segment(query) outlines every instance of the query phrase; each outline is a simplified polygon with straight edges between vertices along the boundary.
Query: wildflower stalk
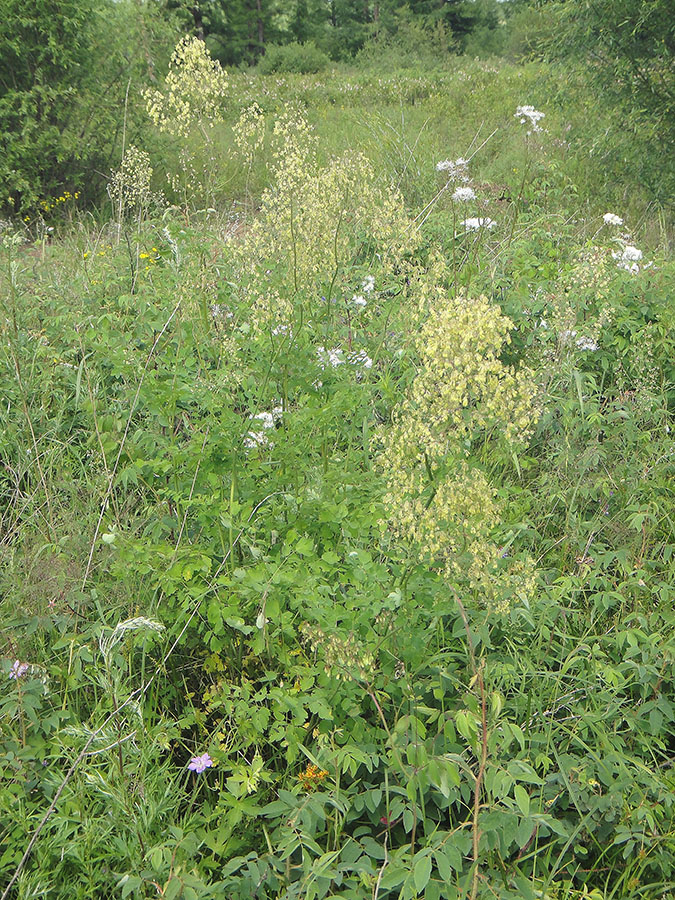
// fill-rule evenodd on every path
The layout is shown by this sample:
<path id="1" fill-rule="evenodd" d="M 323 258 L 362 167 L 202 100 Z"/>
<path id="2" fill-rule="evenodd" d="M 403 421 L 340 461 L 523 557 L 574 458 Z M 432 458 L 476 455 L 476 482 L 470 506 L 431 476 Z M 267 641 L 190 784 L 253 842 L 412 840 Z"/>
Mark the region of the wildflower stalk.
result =
<path id="1" fill-rule="evenodd" d="M 514 206 L 514 211 L 512 219 L 510 231 L 506 243 L 506 247 L 509 248 L 512 242 L 519 214 L 526 181 L 529 171 L 531 163 L 529 152 L 529 143 L 526 138 L 526 155 L 523 176 Z"/>
<path id="2" fill-rule="evenodd" d="M 124 159 L 126 148 L 127 115 L 128 111 L 128 98 L 131 81 L 129 78 L 127 85 L 125 95 L 123 123 L 122 136 L 122 148 L 121 146 L 122 162 Z M 124 205 L 124 194 L 120 190 L 118 198 L 118 210 L 117 233 L 117 242 L 119 245 L 122 224 Z M 140 208 L 139 210 L 139 227 L 140 225 Z"/>
<path id="3" fill-rule="evenodd" d="M 452 201 L 453 232 L 452 252 L 453 264 L 453 270 L 454 292 L 456 297 L 459 293 L 458 286 L 458 270 L 456 256 L 456 248 L 457 240 L 456 236 L 457 232 L 456 209 L 455 201 Z"/>
<path id="4" fill-rule="evenodd" d="M 327 315 L 329 315 L 333 289 L 339 272 L 340 266 L 338 243 L 338 236 L 344 210 L 341 209 L 334 235 L 333 248 L 335 264 L 333 275 L 329 287 L 327 298 Z"/>
<path id="5" fill-rule="evenodd" d="M 482 788 L 487 762 L 488 736 L 487 731 L 487 707 L 483 674 L 484 668 L 484 659 L 477 666 L 474 644 L 465 608 L 457 592 L 453 590 L 453 594 L 467 635 L 467 643 L 472 673 L 472 684 L 477 683 L 481 706 L 481 729 L 480 742 L 481 746 L 478 770 L 475 775 L 474 798 L 472 821 L 472 849 L 473 867 L 472 886 L 469 900 L 476 900 L 479 878 L 479 847 L 481 834 L 479 826 L 479 817 Z"/>
<path id="6" fill-rule="evenodd" d="M 290 193 L 290 229 L 292 246 L 293 264 L 293 274 L 294 290 L 297 295 L 298 291 L 297 264 L 297 246 L 294 222 L 294 194 Z"/>

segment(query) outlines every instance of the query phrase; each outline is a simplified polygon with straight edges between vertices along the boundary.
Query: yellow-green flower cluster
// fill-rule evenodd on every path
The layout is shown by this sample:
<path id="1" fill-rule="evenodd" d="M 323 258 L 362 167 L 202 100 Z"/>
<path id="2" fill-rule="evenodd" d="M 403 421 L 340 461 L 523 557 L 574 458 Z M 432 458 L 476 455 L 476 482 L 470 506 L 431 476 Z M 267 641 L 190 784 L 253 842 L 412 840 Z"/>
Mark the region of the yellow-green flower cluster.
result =
<path id="1" fill-rule="evenodd" d="M 373 676 L 375 669 L 375 661 L 372 653 L 363 647 L 360 641 L 352 634 L 344 636 L 328 633 L 319 626 L 305 623 L 300 628 L 304 639 L 310 646 L 313 652 L 319 652 L 323 658 L 325 672 L 338 680 L 348 680 L 369 679 Z"/>
<path id="2" fill-rule="evenodd" d="M 292 281 L 299 288 L 310 289 L 322 280 L 327 280 L 350 260 L 359 241 L 364 240 L 395 251 L 406 243 L 409 224 L 400 194 L 379 182 L 371 163 L 361 153 L 351 152 L 320 167 L 317 163 L 315 134 L 300 111 L 292 108 L 275 123 L 273 131 L 273 184 L 263 193 L 260 212 L 248 233 L 234 250 L 243 267 L 252 273 L 272 260 L 286 260 Z"/>
<path id="3" fill-rule="evenodd" d="M 147 90 L 144 94 L 148 116 L 160 131 L 185 138 L 198 126 L 211 126 L 222 120 L 222 107 L 228 84 L 227 76 L 217 60 L 213 60 L 204 42 L 195 37 L 186 36 L 177 44 L 171 59 L 163 91 Z"/>
<path id="4" fill-rule="evenodd" d="M 264 115 L 258 104 L 254 103 L 243 111 L 233 129 L 235 143 L 247 166 L 251 166 L 256 153 L 262 145 L 265 132 L 265 122 Z"/>
<path id="5" fill-rule="evenodd" d="M 501 363 L 499 355 L 510 339 L 511 321 L 484 297 L 473 298 L 460 297 L 435 303 L 420 333 L 418 345 L 422 368 L 413 385 L 409 405 L 415 410 L 424 412 L 422 423 L 426 453 L 446 452 L 449 439 L 458 446 L 489 430 L 498 429 L 508 442 L 521 441 L 529 436 L 533 424 L 532 399 L 533 388 L 529 373 L 525 369 L 519 373 Z"/>
<path id="6" fill-rule="evenodd" d="M 511 567 L 515 580 L 509 585 L 497 575 L 502 555 L 490 537 L 500 518 L 500 507 L 488 478 L 470 455 L 476 444 L 500 439 L 512 447 L 528 439 L 537 417 L 534 400 L 536 392 L 531 372 L 505 366 L 498 357 L 509 340 L 510 321 L 484 297 L 436 298 L 416 342 L 421 366 L 406 400 L 394 411 L 392 428 L 385 432 L 380 464 L 387 477 L 386 505 L 391 530 L 418 545 L 420 556 L 439 566 L 450 581 L 465 580 L 491 608 L 503 609 L 511 596 L 524 592 L 523 577 L 531 584 L 533 577 L 527 566 Z"/>
<path id="7" fill-rule="evenodd" d="M 108 193 L 116 211 L 123 215 L 127 212 L 139 210 L 146 208 L 152 198 L 151 185 L 153 170 L 148 153 L 131 145 L 125 152 L 120 167 L 112 172 L 111 179 L 108 185 Z"/>
<path id="8" fill-rule="evenodd" d="M 293 320 L 293 306 L 290 300 L 274 289 L 258 290 L 254 289 L 248 292 L 247 301 L 251 325 L 257 335 L 266 334 L 284 335 L 291 328 Z"/>

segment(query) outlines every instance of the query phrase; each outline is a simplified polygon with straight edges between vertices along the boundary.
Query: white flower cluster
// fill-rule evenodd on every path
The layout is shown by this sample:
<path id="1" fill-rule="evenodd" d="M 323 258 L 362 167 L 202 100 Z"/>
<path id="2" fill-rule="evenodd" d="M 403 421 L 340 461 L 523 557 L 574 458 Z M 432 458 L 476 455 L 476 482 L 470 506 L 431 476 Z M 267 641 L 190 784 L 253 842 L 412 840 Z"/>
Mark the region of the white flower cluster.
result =
<path id="1" fill-rule="evenodd" d="M 234 319 L 234 314 L 225 304 L 212 303 L 209 308 L 213 319 L 222 319 L 229 321 Z"/>
<path id="2" fill-rule="evenodd" d="M 359 309 L 365 308 L 367 304 L 365 297 L 361 295 L 354 295 L 352 298 L 352 304 Z"/>
<path id="3" fill-rule="evenodd" d="M 453 201 L 458 202 L 468 202 L 476 198 L 475 191 L 470 186 L 462 186 L 456 188 L 452 196 Z"/>
<path id="4" fill-rule="evenodd" d="M 603 215 L 603 220 L 605 224 L 615 226 L 619 226 L 623 224 L 624 220 L 620 217 L 612 213 L 608 212 Z"/>
<path id="5" fill-rule="evenodd" d="M 468 168 L 468 160 L 461 157 L 453 161 L 448 159 L 439 162 L 435 165 L 438 172 L 445 172 L 449 181 L 463 182 L 465 183 L 469 181 Z"/>
<path id="6" fill-rule="evenodd" d="M 574 342 L 579 349 L 586 351 L 597 351 L 599 348 L 597 342 L 590 338 L 585 336 L 581 336 Z M 565 329 L 560 334 L 560 340 L 563 345 L 570 343 L 578 335 L 576 330 Z"/>
<path id="7" fill-rule="evenodd" d="M 362 290 L 366 293 L 371 293 L 374 291 L 375 283 L 375 279 L 373 275 L 369 274 L 364 279 L 362 283 Z"/>
<path id="8" fill-rule="evenodd" d="M 617 266 L 634 274 L 639 273 L 640 269 L 639 264 L 643 257 L 642 251 L 635 247 L 627 244 L 622 250 L 613 252 L 612 256 L 617 262 Z"/>
<path id="9" fill-rule="evenodd" d="M 271 412 L 262 412 L 253 416 L 253 422 L 258 423 L 261 430 L 256 431 L 250 430 L 247 436 L 244 440 L 244 445 L 248 450 L 257 447 L 269 447 L 273 446 L 268 437 L 267 432 L 276 428 L 276 426 L 281 420 L 283 413 L 282 407 L 274 407 Z"/>
<path id="10" fill-rule="evenodd" d="M 525 124 L 529 125 L 528 135 L 533 132 L 541 132 L 542 130 L 538 123 L 545 117 L 545 113 L 537 110 L 531 105 L 523 105 L 517 107 L 514 117 L 518 118 L 521 124 Z"/>
<path id="11" fill-rule="evenodd" d="M 327 351 L 325 347 L 321 346 L 317 348 L 317 355 L 320 367 L 324 369 L 328 366 L 335 368 L 341 364 L 348 363 L 353 366 L 362 369 L 371 369 L 374 361 L 368 356 L 364 350 L 350 352 L 345 356 L 344 352 L 338 348 L 332 348 Z"/>
<path id="12" fill-rule="evenodd" d="M 317 349 L 317 355 L 320 367 L 324 369 L 329 365 L 334 368 L 344 363 L 345 361 L 343 351 L 338 348 L 334 348 L 326 350 L 324 346 L 319 346 Z"/>
<path id="13" fill-rule="evenodd" d="M 371 369 L 374 361 L 368 356 L 364 350 L 360 351 L 354 351 L 348 354 L 347 358 L 347 362 L 356 367 L 360 367 L 364 369 Z"/>
<path id="14" fill-rule="evenodd" d="M 477 231 L 482 228 L 490 230 L 497 224 L 494 220 L 488 217 L 482 218 L 468 218 L 462 221 L 461 223 L 467 231 Z"/>
<path id="15" fill-rule="evenodd" d="M 447 173 L 448 185 L 454 182 L 455 186 L 452 196 L 452 201 L 460 203 L 467 203 L 476 199 L 476 194 L 474 189 L 470 185 L 471 179 L 468 172 L 468 160 L 461 157 L 455 160 L 446 160 L 439 162 L 436 167 L 438 171 L 442 171 Z"/>

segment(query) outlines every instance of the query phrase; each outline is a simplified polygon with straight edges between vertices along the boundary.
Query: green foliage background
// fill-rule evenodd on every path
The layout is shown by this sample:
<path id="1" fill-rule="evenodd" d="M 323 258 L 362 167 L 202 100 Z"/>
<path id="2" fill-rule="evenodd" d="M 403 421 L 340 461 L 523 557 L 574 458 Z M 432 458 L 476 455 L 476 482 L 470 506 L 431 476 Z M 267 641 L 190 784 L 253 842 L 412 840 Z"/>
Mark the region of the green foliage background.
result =
<path id="1" fill-rule="evenodd" d="M 380 36 L 373 36 L 373 4 L 335 4 L 336 24 L 310 0 L 262 23 L 287 71 L 230 70 L 226 101 L 185 140 L 151 129 L 141 90 L 162 87 L 177 22 L 196 24 L 192 10 L 135 3 L 93 6 L 37 6 L 32 17 L 6 1 L 2 46 L 34 48 L 12 75 L 2 56 L 7 179 L 23 209 L 0 225 L 0 614 L 0 890 L 12 897 L 320 898 L 657 900 L 673 893 L 675 849 L 672 754 L 675 738 L 673 616 L 675 367 L 671 179 L 662 151 L 662 97 L 651 107 L 633 92 L 595 93 L 609 56 L 600 39 L 590 72 L 578 20 L 549 5 L 508 8 L 510 25 L 490 25 L 491 6 L 475 7 L 483 24 L 461 32 L 461 4 L 379 4 Z M 484 295 L 511 322 L 499 364 L 531 369 L 537 385 L 531 436 L 517 450 L 480 427 L 468 434 L 463 462 L 485 476 L 501 512 L 490 538 L 499 549 L 494 578 L 509 602 L 500 614 L 463 574 L 448 579 L 441 561 L 392 526 L 382 448 L 423 365 L 419 337 L 437 304 Z M 154 165 L 151 199 L 125 210 L 85 205 L 121 161 L 122 135 Z M 255 55 L 257 5 L 231 4 L 232 52 Z M 575 64 L 546 59 L 546 34 L 562 25 L 577 36 Z M 475 199 L 459 201 L 438 162 L 466 157 Z M 534 592 L 514 597 L 506 575 L 518 563 L 535 567 Z M 326 62 L 333 34 L 348 29 L 351 64 Z M 256 103 L 260 141 L 237 142 L 243 113 Z M 540 133 L 520 123 L 516 108 L 529 103 L 546 113 Z M 316 160 L 293 149 L 306 119 L 316 144 Z M 218 6 L 200 8 L 208 45 L 215 48 Z M 398 231 L 383 240 L 385 199 L 398 204 Z M 457 51 L 488 45 L 513 58 L 475 58 Z M 288 71 L 309 53 L 325 67 L 313 73 Z M 469 361 L 475 333 L 448 354 Z M 206 752 L 213 764 L 200 774 L 187 766 Z M 616 265 L 632 246 L 635 271 Z M 102 63 L 97 72 L 83 63 L 92 52 Z M 654 60 L 670 51 L 654 37 Z M 427 459 L 429 498 L 437 488 Z M 465 224 L 490 217 L 493 229 Z M 606 225 L 608 210 L 625 221 Z"/>

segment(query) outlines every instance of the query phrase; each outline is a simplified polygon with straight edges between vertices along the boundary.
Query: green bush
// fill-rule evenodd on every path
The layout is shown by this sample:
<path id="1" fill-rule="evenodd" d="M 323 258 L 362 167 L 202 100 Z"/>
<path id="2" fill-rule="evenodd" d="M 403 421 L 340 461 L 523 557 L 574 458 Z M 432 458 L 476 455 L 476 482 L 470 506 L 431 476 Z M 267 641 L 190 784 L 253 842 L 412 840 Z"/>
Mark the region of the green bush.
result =
<path id="1" fill-rule="evenodd" d="M 567 68 L 573 61 L 583 65 L 602 102 L 621 111 L 624 117 L 623 128 L 635 134 L 639 159 L 649 155 L 658 162 L 655 171 L 641 173 L 661 200 L 671 202 L 673 193 L 672 166 L 663 166 L 660 161 L 671 154 L 675 135 L 675 20 L 672 15 L 672 4 L 666 0 L 600 0 L 591 4 L 563 3 L 551 4 L 555 25 L 545 42 L 545 51 L 551 59 L 561 59 Z"/>
<path id="2" fill-rule="evenodd" d="M 521 6 L 509 16 L 503 29 L 503 39 L 502 54 L 506 57 L 514 60 L 535 59 L 541 58 L 544 54 L 547 43 L 554 36 L 556 29 L 556 19 L 550 6 L 540 7 Z"/>
<path id="3" fill-rule="evenodd" d="M 119 162 L 118 150 L 124 131 L 132 141 L 144 125 L 141 105 L 136 102 L 138 89 L 143 83 L 154 79 L 170 45 L 172 30 L 171 21 L 157 17 L 150 6 L 109 0 L 64 0 L 58 4 L 37 0 L 29 8 L 18 0 L 0 0 L 0 208 L 10 212 L 27 212 L 68 189 L 81 193 L 82 202 L 98 200 L 111 167 Z"/>
<path id="4" fill-rule="evenodd" d="M 432 27 L 413 20 L 400 22 L 396 30 L 392 32 L 382 31 L 366 43 L 356 56 L 355 62 L 359 67 L 383 70 L 396 70 L 402 67 L 421 67 L 435 68 L 448 58 L 448 54 L 457 49 L 457 44 L 450 29 L 441 22 Z"/>
<path id="5" fill-rule="evenodd" d="M 312 42 L 304 44 L 295 42 L 285 45 L 272 45 L 268 47 L 265 55 L 258 64 L 257 70 L 263 74 L 283 73 L 312 74 L 323 70 L 328 66 L 330 61 L 327 55 Z"/>

